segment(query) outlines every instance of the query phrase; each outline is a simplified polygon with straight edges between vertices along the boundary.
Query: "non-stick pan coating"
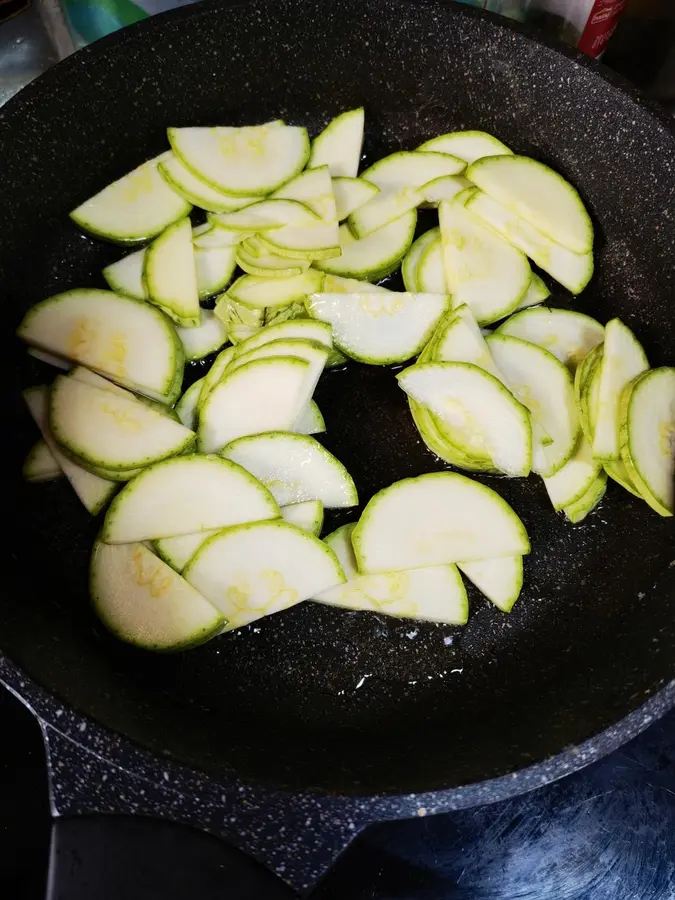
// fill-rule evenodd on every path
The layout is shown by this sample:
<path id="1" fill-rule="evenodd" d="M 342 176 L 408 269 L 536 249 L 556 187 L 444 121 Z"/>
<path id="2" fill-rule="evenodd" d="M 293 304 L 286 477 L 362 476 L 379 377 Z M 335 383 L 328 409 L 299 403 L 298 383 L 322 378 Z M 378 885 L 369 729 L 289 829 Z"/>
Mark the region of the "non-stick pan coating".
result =
<path id="1" fill-rule="evenodd" d="M 18 481 L 19 464 L 36 435 L 20 400 L 19 388 L 51 378 L 49 369 L 27 359 L 12 334 L 25 309 L 52 292 L 101 283 L 100 269 L 121 255 L 118 249 L 82 236 L 66 217 L 71 208 L 123 172 L 166 147 L 165 126 L 255 122 L 278 117 L 318 130 L 334 113 L 364 104 L 371 159 L 455 128 L 485 128 L 517 150 L 550 163 L 578 186 L 597 223 L 597 275 L 573 307 L 605 320 L 618 315 L 638 333 L 653 365 L 675 363 L 675 138 L 669 124 L 587 64 L 582 64 L 490 19 L 451 6 L 412 4 L 398 0 L 258 0 L 242 6 L 208 3 L 155 19 L 86 49 L 39 80 L 0 113 L 0 282 L 3 304 L 3 355 L 10 371 L 5 382 L 5 568 L 0 613 L 0 646 L 32 676 L 76 708 L 147 747 L 208 771 L 233 769 L 262 782 L 339 791 L 406 791 L 457 786 L 512 771 L 587 738 L 634 709 L 675 674 L 675 545 L 673 524 L 612 483 L 600 509 L 575 528 L 552 511 L 541 481 L 486 478 L 520 513 L 533 539 L 522 596 L 511 615 L 503 615 L 472 592 L 470 623 L 462 629 L 343 612 L 308 603 L 185 654 L 165 658 L 133 651 L 107 637 L 89 612 L 86 587 L 87 559 L 97 526 L 63 483 L 30 487 Z M 351 469 L 364 501 L 376 490 L 402 477 L 441 468 L 419 441 L 391 370 L 352 365 L 322 378 L 317 398 L 329 426 L 325 441 Z M 553 301 L 566 306 L 571 298 L 558 288 Z"/>

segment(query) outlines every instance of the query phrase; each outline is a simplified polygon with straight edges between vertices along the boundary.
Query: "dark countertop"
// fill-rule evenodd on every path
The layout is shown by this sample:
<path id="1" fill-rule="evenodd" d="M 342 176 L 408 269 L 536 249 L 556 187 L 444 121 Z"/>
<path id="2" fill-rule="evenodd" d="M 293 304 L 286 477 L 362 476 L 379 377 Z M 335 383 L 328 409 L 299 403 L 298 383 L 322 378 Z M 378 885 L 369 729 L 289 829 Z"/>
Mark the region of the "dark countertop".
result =
<path id="1" fill-rule="evenodd" d="M 373 826 L 356 840 L 314 895 L 317 900 L 522 900 L 675 900 L 675 715 L 674 711 L 619 751 L 578 773 L 519 798 L 463 812 Z M 229 867 L 228 849 L 220 842 L 183 827 L 119 818 L 78 823 L 82 858 L 102 865 L 101 859 L 126 860 L 134 878 L 133 889 L 116 881 L 116 871 L 106 877 L 105 888 L 61 900 L 82 900 L 89 895 L 97 900 L 177 900 L 222 898 L 223 879 L 217 876 Z M 0 694 L 0 897 L 42 900 L 46 883 L 50 826 L 44 753 L 39 728 L 29 712 L 4 690 Z M 138 847 L 143 847 L 143 883 L 138 882 Z M 232 891 L 232 900 L 245 896 Z"/>

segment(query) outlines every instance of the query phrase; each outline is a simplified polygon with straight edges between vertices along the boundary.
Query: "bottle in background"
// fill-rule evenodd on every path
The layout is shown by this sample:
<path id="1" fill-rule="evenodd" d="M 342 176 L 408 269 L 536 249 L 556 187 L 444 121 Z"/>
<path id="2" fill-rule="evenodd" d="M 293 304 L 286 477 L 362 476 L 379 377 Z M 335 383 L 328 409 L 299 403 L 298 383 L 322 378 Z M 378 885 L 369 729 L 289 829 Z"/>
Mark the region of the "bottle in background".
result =
<path id="1" fill-rule="evenodd" d="M 531 0 L 527 19 L 566 41 L 594 58 L 601 57 L 614 31 L 625 4 L 625 0 Z"/>

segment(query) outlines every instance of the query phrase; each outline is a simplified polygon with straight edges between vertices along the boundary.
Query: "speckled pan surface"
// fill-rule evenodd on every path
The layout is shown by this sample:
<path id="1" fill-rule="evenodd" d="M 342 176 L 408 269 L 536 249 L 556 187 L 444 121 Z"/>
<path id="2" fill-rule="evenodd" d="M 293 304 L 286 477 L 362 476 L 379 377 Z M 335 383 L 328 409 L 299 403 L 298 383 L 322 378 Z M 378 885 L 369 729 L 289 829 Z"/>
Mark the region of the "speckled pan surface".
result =
<path id="1" fill-rule="evenodd" d="M 667 120 L 599 75 L 597 68 L 535 42 L 512 27 L 451 5 L 383 0 L 259 0 L 244 5 L 203 4 L 155 19 L 80 52 L 23 92 L 0 113 L 0 277 L 5 311 L 4 356 L 10 366 L 5 399 L 10 462 L 4 470 L 13 509 L 5 582 L 0 598 L 0 647 L 38 682 L 83 713 L 156 753 L 166 754 L 196 769 L 286 787 L 358 794 L 456 789 L 519 770 L 580 743 L 622 719 L 665 687 L 675 674 L 675 527 L 613 484 L 598 511 L 583 525 L 571 527 L 552 512 L 540 482 L 486 478 L 520 513 L 533 539 L 523 596 L 507 617 L 473 594 L 470 624 L 464 629 L 395 621 L 306 604 L 176 657 L 150 657 L 117 644 L 102 632 L 89 612 L 86 591 L 87 557 L 98 523 L 88 518 L 64 485 L 28 486 L 17 482 L 21 459 L 35 438 L 17 391 L 50 373 L 27 361 L 11 335 L 25 308 L 50 293 L 81 285 L 103 286 L 98 272 L 120 251 L 80 235 L 67 219 L 67 211 L 109 181 L 165 147 L 166 125 L 242 123 L 281 117 L 316 130 L 339 110 L 364 104 L 368 123 L 367 153 L 372 158 L 456 128 L 485 128 L 514 148 L 554 165 L 579 187 L 597 227 L 597 275 L 574 306 L 605 321 L 618 314 L 637 332 L 654 364 L 675 364 L 675 220 L 675 138 Z M 392 372 L 354 365 L 323 378 L 316 397 L 327 421 L 326 443 L 350 468 L 364 501 L 377 489 L 399 478 L 442 467 L 420 444 Z M 674 700 L 671 686 L 654 703 L 651 715 Z M 640 716 L 612 733 L 628 736 L 640 727 Z M 328 530 L 350 518 L 344 513 L 325 524 Z M 568 305 L 570 297 L 555 290 L 554 303 Z"/>

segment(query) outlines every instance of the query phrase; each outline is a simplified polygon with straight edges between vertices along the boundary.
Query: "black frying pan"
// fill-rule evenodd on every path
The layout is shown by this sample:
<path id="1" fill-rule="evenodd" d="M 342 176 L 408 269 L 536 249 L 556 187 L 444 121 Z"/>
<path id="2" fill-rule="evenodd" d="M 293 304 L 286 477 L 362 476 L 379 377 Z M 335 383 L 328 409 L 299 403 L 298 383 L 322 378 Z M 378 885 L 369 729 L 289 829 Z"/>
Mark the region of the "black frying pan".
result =
<path id="1" fill-rule="evenodd" d="M 3 358 L 10 362 L 5 392 L 7 558 L 0 610 L 3 677 L 54 725 L 84 742 L 81 719 L 66 715 L 33 684 L 43 685 L 58 700 L 139 746 L 230 786 L 241 777 L 260 808 L 280 802 L 274 789 L 314 793 L 306 802 L 357 822 L 410 813 L 421 806 L 434 811 L 505 797 L 570 771 L 627 739 L 675 702 L 675 527 L 613 484 L 600 508 L 583 524 L 573 528 L 552 511 L 540 480 L 481 479 L 501 492 L 523 518 L 532 540 L 523 595 L 508 617 L 472 593 L 470 623 L 461 629 L 347 613 L 307 603 L 183 655 L 160 657 L 134 651 L 108 638 L 89 611 L 86 585 L 87 559 L 98 523 L 88 517 L 66 485 L 30 486 L 17 479 L 20 462 L 35 437 L 18 390 L 51 377 L 13 338 L 13 330 L 27 307 L 57 290 L 102 283 L 99 271 L 121 251 L 79 234 L 66 212 L 107 183 L 166 146 L 166 125 L 249 123 L 279 117 L 318 130 L 334 113 L 363 103 L 367 112 L 366 155 L 371 159 L 453 129 L 481 127 L 516 149 L 551 164 L 578 186 L 595 219 L 597 272 L 589 288 L 576 301 L 555 286 L 551 303 L 585 310 L 603 321 L 617 315 L 635 329 L 654 365 L 675 364 L 675 130 L 669 120 L 601 68 L 575 53 L 534 39 L 517 26 L 449 4 L 374 0 L 256 0 L 248 4 L 205 3 L 154 19 L 90 46 L 46 74 L 0 111 L 0 280 L 4 309 Z M 444 467 L 419 442 L 391 370 L 352 365 L 323 377 L 316 396 L 328 422 L 327 444 L 351 469 L 363 500 L 396 479 Z M 351 510 L 328 521 L 329 528 L 352 518 Z"/>

